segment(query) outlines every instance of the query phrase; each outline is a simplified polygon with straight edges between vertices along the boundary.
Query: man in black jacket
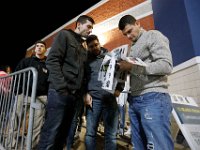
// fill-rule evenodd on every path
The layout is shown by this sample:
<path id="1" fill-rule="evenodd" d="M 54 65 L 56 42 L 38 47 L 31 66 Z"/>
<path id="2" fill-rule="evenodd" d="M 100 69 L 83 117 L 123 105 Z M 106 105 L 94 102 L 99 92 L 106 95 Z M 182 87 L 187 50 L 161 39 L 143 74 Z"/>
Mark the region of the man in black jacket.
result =
<path id="1" fill-rule="evenodd" d="M 39 150 L 62 150 L 66 142 L 66 138 L 69 131 L 72 119 L 74 115 L 74 108 L 77 97 L 79 95 L 84 73 L 84 64 L 87 58 L 87 52 L 85 48 L 85 44 L 83 38 L 86 38 L 91 32 L 93 28 L 94 20 L 90 17 L 86 15 L 83 15 L 78 18 L 76 22 L 76 26 L 74 31 L 70 30 L 61 30 L 56 36 L 53 43 L 47 58 L 46 64 L 49 71 L 49 79 L 48 77 L 49 85 L 48 97 L 47 112 L 47 117 L 46 115 L 44 126 L 43 125 L 39 146 Z"/>
<path id="2" fill-rule="evenodd" d="M 34 55 L 31 57 L 24 58 L 20 61 L 15 70 L 16 71 L 17 71 L 30 67 L 34 67 L 38 72 L 38 78 L 36 90 L 36 103 L 40 104 L 40 109 L 36 109 L 35 111 L 34 118 L 33 130 L 32 141 L 32 149 L 36 149 L 39 141 L 40 133 L 42 125 L 43 125 L 45 113 L 45 106 L 47 102 L 48 83 L 47 78 L 48 80 L 48 71 L 45 64 L 46 58 L 45 54 L 46 52 L 46 44 L 44 41 L 38 40 L 35 44 Z M 12 117 L 12 121 L 14 125 L 14 129 L 9 129 L 10 134 L 14 133 L 14 137 L 15 137 L 18 129 L 17 124 L 19 124 L 20 120 L 23 116 L 24 115 L 28 116 L 29 112 L 25 114 L 26 111 L 24 105 L 27 104 L 27 107 L 29 110 L 32 91 L 33 79 L 31 74 L 30 79 L 28 79 L 28 74 L 24 75 L 25 79 L 18 80 L 19 84 L 19 89 L 16 85 L 16 92 L 15 90 L 16 96 L 15 104 L 16 108 L 16 111 L 13 110 Z M 23 102 L 26 100 L 26 96 L 27 91 L 25 90 L 28 90 L 28 99 L 29 103 L 28 103 Z M 12 148 L 16 143 L 15 138 L 14 138 L 12 142 Z M 26 125 L 28 125 L 27 123 L 28 119 L 27 117 L 26 121 Z M 27 133 L 27 127 L 24 132 Z M 30 81 L 29 85 L 27 82 Z"/>
<path id="3" fill-rule="evenodd" d="M 47 58 L 45 55 L 46 51 L 46 44 L 44 41 L 38 40 L 35 44 L 35 49 L 33 53 L 32 57 L 28 57 L 21 60 L 17 66 L 15 70 L 16 71 L 18 71 L 24 69 L 28 67 L 34 67 L 38 72 L 38 78 L 36 92 L 36 96 L 47 95 L 48 89 L 48 70 L 47 70 L 45 62 Z M 33 80 L 32 79 L 32 75 L 31 77 L 29 87 L 30 89 L 32 88 L 32 84 Z M 22 85 L 20 85 L 19 93 L 17 94 L 21 94 L 22 90 Z M 28 95 L 31 96 L 31 94 L 32 90 L 29 90 L 29 91 Z"/>

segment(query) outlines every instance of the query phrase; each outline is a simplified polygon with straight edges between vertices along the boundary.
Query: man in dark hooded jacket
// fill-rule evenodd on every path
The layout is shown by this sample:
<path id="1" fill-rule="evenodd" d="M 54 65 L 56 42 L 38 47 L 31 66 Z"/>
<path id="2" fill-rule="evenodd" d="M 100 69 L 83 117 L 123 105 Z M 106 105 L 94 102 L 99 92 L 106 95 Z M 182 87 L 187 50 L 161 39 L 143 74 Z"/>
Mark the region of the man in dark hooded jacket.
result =
<path id="1" fill-rule="evenodd" d="M 41 128 L 43 124 L 44 120 L 45 110 L 45 106 L 47 102 L 48 82 L 48 71 L 45 64 L 46 58 L 45 54 L 46 52 L 46 42 L 40 40 L 35 43 L 35 48 L 32 56 L 30 57 L 24 58 L 20 61 L 15 70 L 16 71 L 18 71 L 29 67 L 33 67 L 37 70 L 38 74 L 38 77 L 36 91 L 36 103 L 40 105 L 40 109 L 35 109 L 32 140 L 32 149 L 36 149 L 39 141 Z M 25 112 L 29 110 L 32 91 L 33 79 L 32 73 L 29 80 L 28 75 L 23 76 L 19 81 L 18 79 L 19 85 L 19 87 L 16 86 L 15 90 L 16 98 L 14 106 L 16 107 L 16 111 L 14 110 L 13 109 L 12 120 L 14 126 L 13 129 L 9 129 L 9 134 L 13 133 L 16 138 L 16 136 L 19 124 L 18 126 L 17 123 L 18 123 L 21 116 L 26 115 L 27 119 L 26 120 L 26 126 L 28 126 L 28 115 L 29 113 L 24 114 Z M 25 99 L 27 90 L 28 88 L 28 101 L 27 106 L 28 110 L 25 110 L 26 107 L 24 107 L 26 98 Z M 12 142 L 12 148 L 16 143 L 15 138 Z M 25 132 L 27 135 L 27 128 L 29 127 L 26 127 Z M 29 84 L 26 83 L 30 80 Z M 23 87 L 25 84 L 25 88 Z M 25 77 L 25 79 L 22 78 Z"/>

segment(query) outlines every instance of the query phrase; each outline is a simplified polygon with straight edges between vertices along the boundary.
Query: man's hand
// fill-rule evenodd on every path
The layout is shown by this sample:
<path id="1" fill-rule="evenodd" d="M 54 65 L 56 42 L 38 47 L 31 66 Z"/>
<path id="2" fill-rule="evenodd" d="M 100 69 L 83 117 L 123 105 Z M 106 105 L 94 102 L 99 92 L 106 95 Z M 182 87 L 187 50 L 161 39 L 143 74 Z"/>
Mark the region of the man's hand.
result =
<path id="1" fill-rule="evenodd" d="M 90 94 L 88 92 L 84 97 L 84 103 L 87 107 L 88 106 L 92 108 L 92 98 Z"/>
<path id="2" fill-rule="evenodd" d="M 116 64 L 120 67 L 117 68 L 121 71 L 131 71 L 133 64 L 128 62 L 124 60 L 120 61 Z"/>
<path id="3" fill-rule="evenodd" d="M 119 97 L 120 93 L 122 92 L 118 90 L 115 90 L 114 95 L 115 97 Z"/>

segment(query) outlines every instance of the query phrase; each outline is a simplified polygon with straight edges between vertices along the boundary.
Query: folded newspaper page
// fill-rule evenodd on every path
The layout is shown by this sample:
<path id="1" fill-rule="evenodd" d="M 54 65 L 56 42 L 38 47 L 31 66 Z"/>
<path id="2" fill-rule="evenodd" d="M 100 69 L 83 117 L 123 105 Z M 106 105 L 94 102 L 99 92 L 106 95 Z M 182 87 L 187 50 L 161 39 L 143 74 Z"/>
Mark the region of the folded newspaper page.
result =
<path id="1" fill-rule="evenodd" d="M 145 62 L 144 62 L 139 58 L 126 57 L 126 58 L 122 60 L 125 60 L 133 64 L 136 64 L 137 65 L 146 67 L 147 66 Z"/>
<path id="2" fill-rule="evenodd" d="M 124 83 L 126 80 L 127 76 L 127 72 L 118 71 L 116 68 L 117 61 L 124 60 L 128 61 L 128 62 L 142 66 L 144 66 L 145 68 L 146 65 L 141 59 L 137 58 L 136 59 L 129 57 L 127 57 L 128 49 L 128 45 L 126 44 L 127 45 L 123 45 L 114 49 L 105 56 L 100 68 L 100 70 L 98 76 L 98 80 L 102 82 L 102 89 L 103 89 L 113 94 L 118 83 Z"/>

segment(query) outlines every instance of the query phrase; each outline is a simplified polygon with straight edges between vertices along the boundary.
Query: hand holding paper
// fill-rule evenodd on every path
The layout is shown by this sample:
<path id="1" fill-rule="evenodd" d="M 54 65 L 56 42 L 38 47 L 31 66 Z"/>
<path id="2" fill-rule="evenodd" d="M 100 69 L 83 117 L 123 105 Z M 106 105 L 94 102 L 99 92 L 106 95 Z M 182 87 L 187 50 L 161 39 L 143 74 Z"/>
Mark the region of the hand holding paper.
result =
<path id="1" fill-rule="evenodd" d="M 131 57 L 126 57 L 125 60 L 133 64 L 146 67 L 148 65 L 144 62 L 139 58 L 135 58 L 135 59 Z"/>
<path id="2" fill-rule="evenodd" d="M 130 71 L 132 67 L 133 64 L 125 60 L 121 60 L 123 61 L 120 61 L 117 63 L 119 71 Z"/>
<path id="3" fill-rule="evenodd" d="M 114 49 L 108 54 L 105 56 L 99 71 L 98 80 L 102 82 L 102 89 L 103 89 L 115 95 L 116 85 L 117 87 L 118 83 L 124 83 L 128 72 L 131 71 L 133 65 L 146 66 L 146 65 L 141 59 L 137 58 L 135 59 L 131 57 L 127 57 L 128 47 L 128 45 L 123 45 Z M 118 95 L 117 93 L 116 95 Z"/>
<path id="4" fill-rule="evenodd" d="M 120 67 L 118 67 L 120 71 L 131 71 L 132 66 L 135 65 L 144 66 L 145 68 L 146 64 L 147 63 L 144 63 L 141 59 L 137 58 L 136 59 L 129 57 L 125 57 L 124 60 L 118 62 L 117 65 Z"/>

